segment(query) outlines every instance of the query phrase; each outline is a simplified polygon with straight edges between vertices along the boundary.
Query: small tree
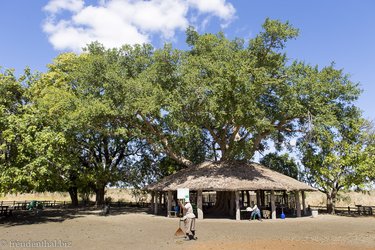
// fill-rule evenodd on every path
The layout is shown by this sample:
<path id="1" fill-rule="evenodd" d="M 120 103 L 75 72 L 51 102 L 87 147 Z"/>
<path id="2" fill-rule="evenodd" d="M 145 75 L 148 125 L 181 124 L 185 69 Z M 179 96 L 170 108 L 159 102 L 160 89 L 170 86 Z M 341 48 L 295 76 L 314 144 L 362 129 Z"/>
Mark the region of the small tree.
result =
<path id="1" fill-rule="evenodd" d="M 363 128 L 364 134 L 363 143 L 364 151 L 362 155 L 361 155 L 363 159 L 361 162 L 360 171 L 363 176 L 363 177 L 368 183 L 373 184 L 375 183 L 375 130 L 374 123 L 371 121 L 365 121 Z"/>
<path id="2" fill-rule="evenodd" d="M 298 143 L 302 153 L 302 162 L 305 168 L 306 178 L 310 183 L 321 191 L 327 195 L 327 213 L 335 214 L 335 207 L 338 191 L 347 190 L 356 186 L 361 188 L 369 179 L 363 173 L 363 169 L 367 168 L 369 145 L 363 142 L 367 135 L 363 129 L 364 121 L 358 118 L 358 113 L 353 109 L 351 109 L 352 112 L 346 113 L 351 116 L 347 116 L 338 126 L 325 126 L 314 129 L 311 134 Z"/>

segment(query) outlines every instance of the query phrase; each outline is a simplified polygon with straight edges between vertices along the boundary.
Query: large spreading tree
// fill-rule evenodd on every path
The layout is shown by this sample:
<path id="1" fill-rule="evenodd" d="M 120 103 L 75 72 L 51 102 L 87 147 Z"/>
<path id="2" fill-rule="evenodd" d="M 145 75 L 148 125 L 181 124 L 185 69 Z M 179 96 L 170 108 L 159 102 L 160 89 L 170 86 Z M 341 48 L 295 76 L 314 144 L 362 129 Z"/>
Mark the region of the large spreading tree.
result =
<path id="1" fill-rule="evenodd" d="M 337 110 L 343 105 L 352 105 L 359 95 L 358 85 L 350 81 L 342 71 L 335 69 L 333 65 L 321 68 L 296 61 L 290 62 L 283 50 L 288 40 L 297 37 L 298 31 L 287 23 L 267 19 L 263 26 L 263 31 L 246 45 L 242 39 L 228 40 L 222 33 L 201 35 L 192 29 L 187 30 L 187 42 L 190 47 L 187 51 L 174 50 L 169 46 L 143 54 L 137 62 L 145 63 L 142 71 L 131 81 L 125 83 L 120 98 L 123 102 L 124 112 L 131 117 L 132 126 L 139 129 L 141 133 L 156 150 L 164 153 L 181 164 L 188 166 L 193 164 L 183 149 L 187 138 L 199 138 L 202 134 L 206 139 L 207 149 L 206 156 L 216 160 L 251 159 L 256 151 L 263 151 L 269 147 L 268 142 L 272 141 L 279 143 L 305 132 L 313 115 L 315 123 L 326 123 L 337 117 Z"/>
<path id="2" fill-rule="evenodd" d="M 316 127 L 323 125 L 330 127 L 347 118 L 339 112 L 345 107 L 353 107 L 360 93 L 358 85 L 350 81 L 346 74 L 331 65 L 324 67 L 312 66 L 305 63 L 288 59 L 284 51 L 287 41 L 297 37 L 299 31 L 287 23 L 266 19 L 261 32 L 247 43 L 242 39 L 228 39 L 222 34 L 200 34 L 190 27 L 186 33 L 187 50 L 174 49 L 168 44 L 158 50 L 147 44 L 108 49 L 97 43 L 89 44 L 82 54 L 62 53 L 49 66 L 49 70 L 32 82 L 29 99 L 30 112 L 43 120 L 42 127 L 52 131 L 44 141 L 56 142 L 54 146 L 40 149 L 50 149 L 50 158 L 38 162 L 46 164 L 45 173 L 54 169 L 64 177 L 62 182 L 76 193 L 80 184 L 95 191 L 97 195 L 97 203 L 102 203 L 104 198 L 104 187 L 110 184 L 138 180 L 145 176 L 150 180 L 175 171 L 170 166 L 187 167 L 206 160 L 251 160 L 256 151 L 264 151 L 270 148 L 272 142 L 279 147 L 292 138 L 303 135 L 309 128 L 312 116 Z M 62 157 L 53 158 L 51 152 L 55 152 Z M 154 173 L 148 177 L 147 167 Z M 143 171 L 137 172 L 137 165 Z M 62 140 L 51 140 L 56 137 Z"/>
<path id="3" fill-rule="evenodd" d="M 283 50 L 288 40 L 296 37 L 299 32 L 288 24 L 267 19 L 263 26 L 263 31 L 246 45 L 242 39 L 229 40 L 222 33 L 201 35 L 192 29 L 187 30 L 187 42 L 190 47 L 187 51 L 173 50 L 170 45 L 148 54 L 141 61 L 151 63 L 124 89 L 122 100 L 134 100 L 124 105 L 124 111 L 135 119 L 130 119 L 134 125 L 154 148 L 158 152 L 164 153 L 177 162 L 188 167 L 193 163 L 184 150 L 187 138 L 198 138 L 203 134 L 206 139 L 206 154 L 209 159 L 222 160 L 251 159 L 256 151 L 263 151 L 269 148 L 268 143 L 272 141 L 277 145 L 294 137 L 305 133 L 310 129 L 312 116 L 316 126 L 332 124 L 346 117 L 339 113 L 343 107 L 354 107 L 354 102 L 360 94 L 357 84 L 350 81 L 347 75 L 332 65 L 324 67 L 312 66 L 303 62 L 289 61 Z M 219 193 L 217 198 L 225 200 L 229 199 L 229 195 Z"/>

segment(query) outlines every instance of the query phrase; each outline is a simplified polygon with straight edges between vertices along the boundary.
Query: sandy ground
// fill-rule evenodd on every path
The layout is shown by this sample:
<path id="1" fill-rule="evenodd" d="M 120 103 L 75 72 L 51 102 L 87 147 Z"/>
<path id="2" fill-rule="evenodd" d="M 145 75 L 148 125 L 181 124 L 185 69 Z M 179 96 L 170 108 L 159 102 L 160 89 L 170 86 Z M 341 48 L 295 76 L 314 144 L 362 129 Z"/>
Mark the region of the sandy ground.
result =
<path id="1" fill-rule="evenodd" d="M 129 209 L 113 210 L 109 216 L 99 216 L 97 210 L 86 211 L 80 210 L 46 210 L 37 215 L 23 212 L 15 215 L 11 218 L 0 218 L 0 249 L 29 248 L 34 244 L 33 249 L 42 249 L 34 246 L 44 246 L 67 247 L 71 249 L 221 249 L 311 249 L 375 249 L 375 217 L 347 217 L 324 215 L 319 215 L 316 219 L 311 217 L 256 221 L 237 221 L 226 219 L 210 219 L 200 220 L 196 223 L 198 240 L 194 241 L 185 241 L 180 237 L 175 237 L 174 233 L 179 226 L 179 219 L 156 216 L 140 211 L 130 211 Z"/>

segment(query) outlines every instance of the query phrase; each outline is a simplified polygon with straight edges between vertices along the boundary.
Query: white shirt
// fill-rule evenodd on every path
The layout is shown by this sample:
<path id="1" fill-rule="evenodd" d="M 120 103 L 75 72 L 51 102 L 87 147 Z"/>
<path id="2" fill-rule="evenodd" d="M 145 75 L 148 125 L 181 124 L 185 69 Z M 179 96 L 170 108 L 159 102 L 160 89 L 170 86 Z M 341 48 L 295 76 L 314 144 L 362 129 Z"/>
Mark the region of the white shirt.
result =
<path id="1" fill-rule="evenodd" d="M 185 217 L 188 218 L 195 218 L 195 214 L 193 213 L 193 209 L 191 204 L 190 203 L 189 201 L 188 203 L 186 203 L 184 207 L 186 210 L 186 212 Z"/>
<path id="2" fill-rule="evenodd" d="M 249 207 L 246 208 L 246 211 L 250 211 L 250 212 L 255 210 L 258 209 L 257 204 L 256 206 L 255 204 L 253 208 Z"/>

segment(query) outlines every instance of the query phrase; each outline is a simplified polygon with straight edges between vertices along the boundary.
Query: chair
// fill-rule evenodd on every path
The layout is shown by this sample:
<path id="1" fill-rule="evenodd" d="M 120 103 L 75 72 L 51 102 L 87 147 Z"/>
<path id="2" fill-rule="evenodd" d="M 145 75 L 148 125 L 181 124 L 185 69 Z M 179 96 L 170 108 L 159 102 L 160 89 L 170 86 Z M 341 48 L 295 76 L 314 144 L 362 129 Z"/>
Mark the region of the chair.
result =
<path id="1" fill-rule="evenodd" d="M 271 213 L 269 210 L 262 210 L 262 212 L 263 218 L 268 219 L 270 219 L 271 215 L 270 217 Z"/>

